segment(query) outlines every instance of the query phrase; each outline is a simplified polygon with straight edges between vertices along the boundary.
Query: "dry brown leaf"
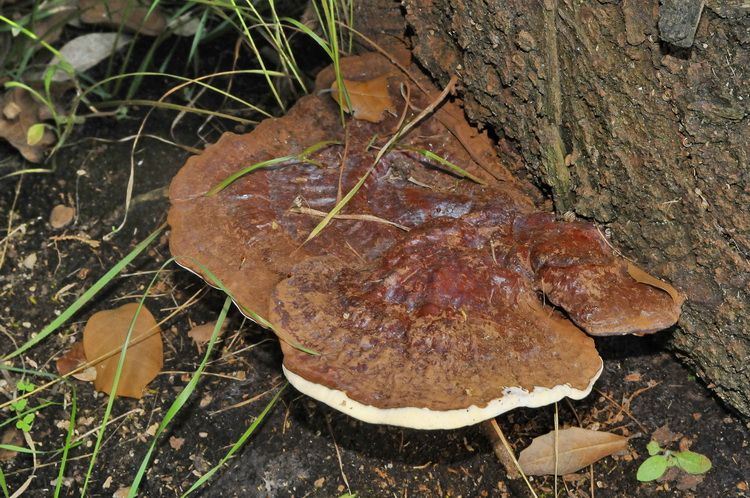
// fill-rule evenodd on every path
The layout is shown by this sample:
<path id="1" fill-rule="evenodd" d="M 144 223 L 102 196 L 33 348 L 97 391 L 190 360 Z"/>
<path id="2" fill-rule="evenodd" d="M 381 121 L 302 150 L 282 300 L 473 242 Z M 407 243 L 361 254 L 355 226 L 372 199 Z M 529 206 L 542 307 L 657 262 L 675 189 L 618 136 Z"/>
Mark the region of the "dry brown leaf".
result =
<path id="1" fill-rule="evenodd" d="M 131 0 L 109 0 L 105 2 L 101 0 L 78 0 L 78 6 L 81 12 L 80 18 L 82 22 L 90 24 L 101 24 L 115 28 L 123 27 L 141 34 L 151 36 L 158 36 L 167 26 L 167 16 L 160 8 L 149 5 L 136 6 Z"/>
<path id="2" fill-rule="evenodd" d="M 130 487 L 121 487 L 123 488 L 119 488 L 113 495 L 113 498 L 125 498 L 130 495 Z"/>
<path id="3" fill-rule="evenodd" d="M 42 123 L 50 117 L 49 110 L 42 103 L 38 102 L 28 90 L 20 87 L 14 87 L 6 91 L 4 95 L 0 95 L 0 138 L 5 139 L 23 155 L 28 161 L 37 163 L 42 161 L 46 153 L 56 140 L 55 134 L 49 129 L 45 129 L 42 137 L 37 143 L 29 144 L 27 133 L 32 126 Z"/>
<path id="4" fill-rule="evenodd" d="M 188 336 L 194 341 L 199 344 L 207 342 L 210 340 L 217 322 L 215 321 L 201 325 L 195 326 L 188 332 Z M 218 333 L 219 338 L 224 333 L 227 327 L 227 320 L 222 325 Z"/>
<path id="5" fill-rule="evenodd" d="M 558 439 L 557 474 L 562 475 L 575 472 L 597 461 L 618 451 L 626 449 L 628 445 L 628 438 L 614 434 L 572 427 L 558 431 Z M 555 473 L 555 431 L 533 439 L 530 446 L 521 452 L 519 458 L 519 463 L 526 475 L 550 475 Z"/>
<path id="6" fill-rule="evenodd" d="M 7 428 L 0 439 L 0 444 L 16 446 L 22 447 L 24 440 L 21 430 L 20 431 L 15 428 Z M 0 449 L 0 462 L 3 462 L 11 460 L 17 455 L 18 452 L 7 449 Z"/>
<path id="7" fill-rule="evenodd" d="M 169 443 L 171 447 L 175 450 L 180 450 L 180 449 L 183 445 L 185 441 L 185 438 L 178 438 L 174 436 L 173 436 L 169 438 Z"/>
<path id="8" fill-rule="evenodd" d="M 354 118 L 376 123 L 380 121 L 383 112 L 387 110 L 395 114 L 392 100 L 389 93 L 388 82 L 389 74 L 385 74 L 373 79 L 362 81 L 355 81 L 343 80 L 351 105 L 351 110 L 346 102 L 342 104 L 347 112 L 350 112 Z M 331 88 L 331 97 L 341 105 L 337 82 L 334 82 Z"/>
<path id="9" fill-rule="evenodd" d="M 96 364 L 97 373 L 95 388 L 111 395 L 113 382 L 119 360 L 119 352 L 123 345 L 129 328 L 138 307 L 138 303 L 129 303 L 118 308 L 99 312 L 93 315 L 86 324 L 83 335 L 83 343 L 86 356 L 91 362 L 103 356 L 110 356 Z M 161 370 L 163 362 L 163 348 L 160 330 L 154 317 L 144 306 L 136 319 L 117 388 L 117 395 L 140 399 L 144 388 Z"/>
<path id="10" fill-rule="evenodd" d="M 668 425 L 663 425 L 654 431 L 651 435 L 652 440 L 656 441 L 660 446 L 664 447 L 676 442 L 682 438 L 683 434 L 679 432 L 677 433 L 672 432 Z"/>
<path id="11" fill-rule="evenodd" d="M 629 382 L 638 382 L 642 381 L 642 374 L 637 372 L 636 372 L 626 376 L 624 379 Z"/>

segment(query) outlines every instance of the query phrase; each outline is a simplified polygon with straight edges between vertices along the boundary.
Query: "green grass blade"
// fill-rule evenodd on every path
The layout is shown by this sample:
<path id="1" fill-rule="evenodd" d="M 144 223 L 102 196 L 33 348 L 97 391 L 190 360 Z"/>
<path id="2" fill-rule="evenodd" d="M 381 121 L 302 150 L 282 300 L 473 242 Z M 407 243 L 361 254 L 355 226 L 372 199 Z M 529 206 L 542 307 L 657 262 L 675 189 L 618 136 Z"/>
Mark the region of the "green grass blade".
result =
<path id="1" fill-rule="evenodd" d="M 110 82 L 115 79 L 142 76 L 149 76 L 168 77 L 191 84 L 197 84 L 217 93 L 253 110 L 262 114 L 267 117 L 273 117 L 271 114 L 244 100 L 231 93 L 203 82 L 203 80 L 214 77 L 229 75 L 249 74 L 260 75 L 265 74 L 260 70 L 232 70 L 203 76 L 196 78 L 185 77 L 157 72 L 141 72 L 127 73 L 111 77 L 100 81 L 88 88 L 83 93 L 81 97 L 83 99 L 97 88 Z M 281 77 L 286 77 L 286 73 L 274 72 L 273 71 L 268 74 Z"/>
<path id="2" fill-rule="evenodd" d="M 144 303 L 149 294 L 150 290 L 156 282 L 160 272 L 157 272 L 148 286 L 145 291 L 139 302 L 125 337 L 124 342 L 119 355 L 119 359 L 113 380 L 108 400 L 92 453 L 89 465 L 81 491 L 81 497 L 86 496 L 87 487 L 91 479 L 94 466 L 104 438 L 105 430 L 117 397 L 116 393 L 127 353 L 130 345 L 133 330 L 137 319 L 141 311 L 144 307 Z"/>
<path id="3" fill-rule="evenodd" d="M 350 98 L 341 73 L 338 35 L 337 24 L 337 7 L 336 0 L 322 0 L 322 5 L 325 19 L 320 20 L 328 25 L 329 41 L 331 47 L 332 59 L 338 88 L 344 97 L 339 105 L 342 127 L 345 126 L 345 119 L 346 109 L 352 109 Z"/>
<path id="4" fill-rule="evenodd" d="M 319 234 L 329 223 L 333 218 L 349 201 L 357 192 L 361 187 L 374 169 L 375 165 L 374 163 L 365 173 L 355 185 L 334 207 L 311 232 L 303 243 L 306 243 Z"/>
<path id="5" fill-rule="evenodd" d="M 26 351 L 44 339 L 62 325 L 92 298 L 136 257 L 148 247 L 164 230 L 164 225 L 150 235 L 111 269 L 48 326 L 43 329 L 39 334 L 3 358 L 4 362 Z"/>
<path id="6" fill-rule="evenodd" d="M 221 191 L 241 177 L 257 169 L 297 159 L 296 156 L 284 156 L 281 157 L 259 162 L 252 165 L 240 171 L 235 173 L 205 193 L 203 196 L 210 197 Z"/>
<path id="7" fill-rule="evenodd" d="M 194 391 L 211 356 L 214 346 L 219 335 L 219 331 L 225 320 L 232 303 L 231 297 L 227 296 L 215 326 L 203 359 L 187 385 L 178 396 L 167 411 L 154 436 L 151 444 L 146 454 L 130 487 L 128 496 L 133 497 L 136 495 L 138 488 L 147 469 L 149 461 L 161 434 L 179 411 L 185 404 Z"/>
<path id="8" fill-rule="evenodd" d="M 233 454 L 243 446 L 245 442 L 258 426 L 262 422 L 278 400 L 284 390 L 288 385 L 287 381 L 277 393 L 261 413 L 218 464 L 201 477 L 187 492 L 182 495 L 184 497 L 196 490 L 211 478 L 226 462 Z"/>
<path id="9" fill-rule="evenodd" d="M 5 476 L 2 470 L 2 467 L 0 467 L 0 489 L 2 489 L 3 494 L 5 498 L 9 498 L 9 494 L 6 481 Z"/>
<path id="10" fill-rule="evenodd" d="M 5 175 L 0 178 L 2 180 L 12 177 L 27 174 L 50 173 L 54 173 L 54 169 L 40 168 L 27 168 L 25 169 L 19 170 Z"/>
<path id="11" fill-rule="evenodd" d="M 404 135 L 433 109 L 436 104 L 444 99 L 450 89 L 451 85 L 448 85 L 441 93 L 433 104 L 426 108 L 416 117 L 411 121 L 407 123 L 392 136 L 380 150 L 376 156 L 372 166 L 367 170 L 357 183 L 347 194 L 323 219 L 313 230 L 308 236 L 303 244 L 307 242 L 313 238 L 324 229 L 330 221 L 348 202 L 362 186 L 382 157 L 389 152 L 400 137 Z M 433 154 L 437 158 L 439 157 Z"/>
<path id="12" fill-rule="evenodd" d="M 52 103 L 44 97 L 37 91 L 25 84 L 18 82 L 14 81 L 10 81 L 5 83 L 5 88 L 11 88 L 18 87 L 23 89 L 27 91 L 33 95 L 43 103 L 45 107 L 52 109 Z"/>
<path id="13" fill-rule="evenodd" d="M 64 58 L 58 50 L 57 50 L 48 43 L 29 30 L 13 21 L 1 15 L 0 16 L 0 21 L 4 22 L 23 33 L 35 41 L 39 43 L 56 56 L 57 56 L 60 62 L 60 67 L 67 72 L 73 77 L 74 75 L 74 71 L 72 67 Z"/>
<path id="14" fill-rule="evenodd" d="M 318 35 L 305 25 L 294 19 L 288 18 L 282 18 L 282 21 L 286 22 L 294 26 L 302 32 L 314 40 L 326 53 L 333 60 L 333 54 L 332 54 L 330 45 Z"/>
<path id="15" fill-rule="evenodd" d="M 192 61 L 197 51 L 198 46 L 203 38 L 205 27 L 210 11 L 209 9 L 205 9 L 202 14 L 198 27 L 195 34 L 194 33 L 193 38 L 188 56 L 188 61 Z"/>
<path id="16" fill-rule="evenodd" d="M 3 450 L 13 451 L 19 453 L 38 455 L 52 454 L 71 449 L 75 448 L 81 445 L 86 441 L 80 441 L 72 444 L 67 445 L 62 448 L 51 450 L 32 450 L 28 448 L 12 445 L 4 444 L 0 444 L 0 449 Z"/>
<path id="17" fill-rule="evenodd" d="M 236 5 L 235 0 L 231 0 L 231 4 L 239 19 L 246 36 L 246 38 L 263 72 L 267 72 L 268 71 L 260 51 L 252 37 L 251 33 L 240 8 Z M 282 111 L 286 112 L 286 108 L 273 82 L 267 73 L 265 76 L 269 88 L 274 96 L 277 103 L 282 110 Z"/>
<path id="18" fill-rule="evenodd" d="M 259 162 L 245 168 L 235 173 L 220 183 L 209 190 L 204 196 L 209 197 L 214 195 L 221 191 L 241 177 L 253 171 L 266 166 L 270 166 L 289 161 L 294 161 L 312 164 L 321 167 L 321 164 L 312 160 L 307 157 L 319 149 L 329 145 L 342 145 L 342 142 L 336 141 L 322 141 L 314 144 L 298 155 L 281 157 Z"/>
<path id="19" fill-rule="evenodd" d="M 283 27 L 278 17 L 273 0 L 269 0 L 268 4 L 271 14 L 272 22 L 262 22 L 262 16 L 252 1 L 248 1 L 248 8 L 259 21 L 258 27 L 262 27 L 266 33 L 265 37 L 279 58 L 284 68 L 289 69 L 295 79 L 300 85 L 305 93 L 308 93 L 292 52 L 285 40 L 285 36 L 283 32 Z"/>
<path id="20" fill-rule="evenodd" d="M 75 386 L 72 382 L 69 384 L 72 389 L 71 402 L 71 412 L 70 414 L 68 430 L 66 434 L 65 444 L 59 468 L 54 495 L 57 498 L 61 494 L 65 473 L 65 469 L 68 459 L 68 455 L 75 429 L 76 416 L 77 412 L 77 394 Z"/>
<path id="21" fill-rule="evenodd" d="M 403 144 L 397 143 L 396 146 L 397 147 L 419 153 L 429 159 L 434 160 L 444 165 L 461 176 L 469 179 L 481 185 L 486 186 L 487 184 L 485 181 L 475 176 L 449 161 L 427 150 L 418 148 Z"/>

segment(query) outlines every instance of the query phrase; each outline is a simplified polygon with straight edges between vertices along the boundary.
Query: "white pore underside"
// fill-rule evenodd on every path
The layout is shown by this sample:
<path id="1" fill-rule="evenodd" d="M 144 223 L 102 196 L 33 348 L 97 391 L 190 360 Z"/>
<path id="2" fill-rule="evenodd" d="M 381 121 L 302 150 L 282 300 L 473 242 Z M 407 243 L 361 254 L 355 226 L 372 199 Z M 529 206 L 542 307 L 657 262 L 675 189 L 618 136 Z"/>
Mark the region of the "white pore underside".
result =
<path id="1" fill-rule="evenodd" d="M 301 392 L 338 410 L 364 422 L 397 426 L 419 429 L 453 429 L 478 423 L 518 407 L 538 407 L 550 404 L 567 397 L 574 399 L 581 399 L 588 395 L 603 369 L 603 364 L 584 390 L 575 389 L 566 384 L 550 388 L 536 387 L 531 391 L 516 387 L 504 388 L 502 397 L 491 401 L 484 407 L 471 406 L 461 409 L 440 411 L 426 408 L 404 407 L 383 409 L 361 403 L 348 397 L 345 392 L 328 388 L 309 381 L 283 367 L 284 374 L 291 384 Z"/>

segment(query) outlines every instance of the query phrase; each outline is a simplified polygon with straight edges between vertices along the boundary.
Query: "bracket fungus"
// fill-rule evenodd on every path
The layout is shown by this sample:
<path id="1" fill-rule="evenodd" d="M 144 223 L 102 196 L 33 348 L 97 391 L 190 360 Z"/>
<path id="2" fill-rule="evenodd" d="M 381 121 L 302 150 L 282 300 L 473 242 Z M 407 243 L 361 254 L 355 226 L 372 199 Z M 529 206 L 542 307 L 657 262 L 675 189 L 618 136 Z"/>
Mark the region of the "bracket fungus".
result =
<path id="1" fill-rule="evenodd" d="M 393 103 L 389 107 L 378 88 L 380 109 L 368 119 L 356 119 L 355 101 L 344 127 L 332 92 L 334 73 L 328 69 L 317 78 L 317 92 L 300 100 L 284 117 L 265 120 L 250 135 L 225 134 L 202 154 L 191 158 L 171 183 L 170 246 L 179 263 L 213 284 L 216 278 L 231 292 L 237 304 L 263 318 L 282 339 L 285 375 L 300 391 L 363 421 L 426 429 L 455 428 L 483 421 L 518 406 L 542 406 L 566 397 L 580 399 L 589 393 L 603 366 L 590 335 L 648 333 L 670 326 L 678 319 L 683 296 L 666 284 L 633 276 L 592 224 L 557 222 L 551 214 L 538 212 L 522 184 L 497 162 L 490 139 L 469 127 L 457 102 L 431 103 L 439 92 L 413 67 L 409 76 L 383 57 L 369 54 L 341 60 L 345 82 L 379 80 Z M 395 141 L 385 140 L 403 130 L 401 113 L 412 115 L 433 105 L 436 109 Z M 352 188 L 357 191 L 315 237 L 308 236 Z M 217 186 L 235 174 L 237 179 L 218 190 Z"/>

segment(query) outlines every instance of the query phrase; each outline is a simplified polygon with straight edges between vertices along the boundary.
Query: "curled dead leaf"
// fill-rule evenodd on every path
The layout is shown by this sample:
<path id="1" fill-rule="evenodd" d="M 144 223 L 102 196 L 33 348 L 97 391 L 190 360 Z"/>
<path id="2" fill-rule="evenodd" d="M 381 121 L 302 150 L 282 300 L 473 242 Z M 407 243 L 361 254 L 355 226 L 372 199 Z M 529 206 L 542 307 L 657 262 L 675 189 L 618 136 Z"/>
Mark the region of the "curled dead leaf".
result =
<path id="1" fill-rule="evenodd" d="M 331 96 L 338 103 L 343 106 L 346 111 L 351 113 L 354 118 L 363 120 L 375 123 L 379 122 L 384 111 L 395 113 L 395 109 L 389 93 L 388 80 L 390 73 L 369 80 L 361 81 L 355 81 L 343 80 L 344 85 L 349 98 L 350 107 L 346 102 L 341 103 L 337 82 L 334 82 L 331 88 Z"/>
<path id="2" fill-rule="evenodd" d="M 59 375 L 64 376 L 86 364 L 87 360 L 82 342 L 77 342 L 70 351 L 57 360 L 56 365 Z M 71 375 L 77 379 L 86 382 L 93 382 L 96 378 L 96 367 L 91 366 Z"/>
<path id="3" fill-rule="evenodd" d="M 130 42 L 131 37 L 118 32 L 108 33 L 95 32 L 79 36 L 67 42 L 59 51 L 60 55 L 75 71 L 84 72 L 106 59 Z M 58 69 L 52 77 L 52 81 L 68 81 L 73 75 L 62 69 Z M 59 65 L 61 60 L 56 56 L 49 62 L 48 67 Z"/>
<path id="4" fill-rule="evenodd" d="M 627 448 L 629 440 L 625 437 L 610 433 L 590 430 L 574 427 L 557 431 L 557 475 L 563 475 L 575 472 L 607 456 Z M 526 475 L 552 475 L 556 472 L 555 432 L 553 431 L 533 439 L 530 446 L 521 452 L 518 460 L 521 467 Z"/>
<path id="5" fill-rule="evenodd" d="M 55 134 L 45 127 L 40 137 L 33 143 L 29 143 L 27 134 L 30 128 L 43 122 L 51 117 L 49 110 L 44 104 L 36 100 L 28 90 L 20 87 L 15 87 L 7 90 L 5 94 L 0 97 L 0 108 L 2 112 L 0 116 L 0 138 L 5 139 L 23 155 L 26 160 L 36 163 L 41 162 L 48 150 L 56 140 Z"/>
<path id="6" fill-rule="evenodd" d="M 100 358 L 105 358 L 95 364 L 97 375 L 94 388 L 110 395 L 119 360 L 119 354 L 124 344 L 129 329 L 138 308 L 138 303 L 129 303 L 118 308 L 99 312 L 90 317 L 84 329 L 83 342 L 86 357 L 92 362 Z M 160 330 L 154 317 L 144 306 L 138 314 L 133 325 L 130 344 L 127 351 L 116 392 L 117 396 L 125 396 L 140 399 L 144 388 L 161 370 L 163 363 L 163 348 Z"/>

